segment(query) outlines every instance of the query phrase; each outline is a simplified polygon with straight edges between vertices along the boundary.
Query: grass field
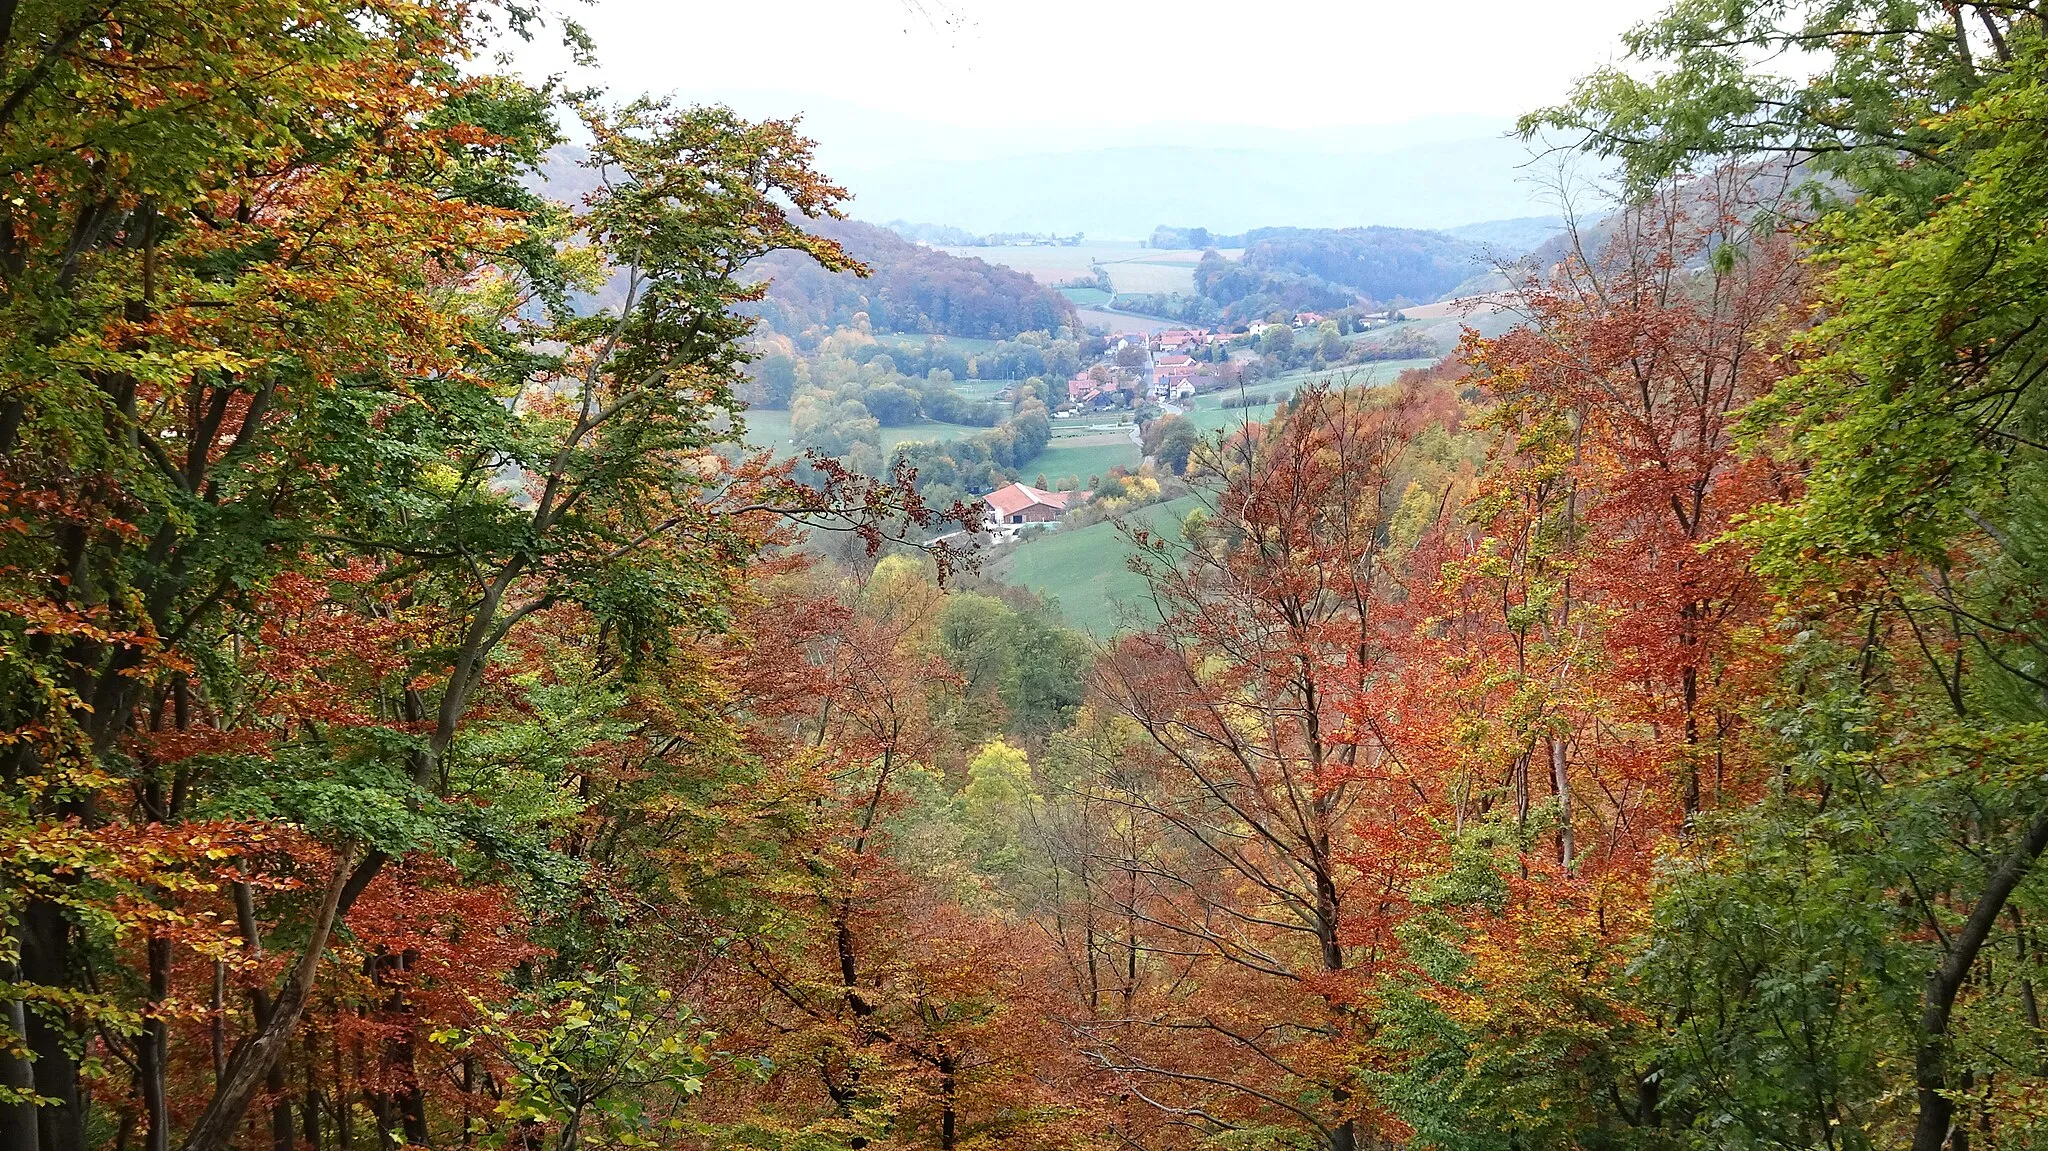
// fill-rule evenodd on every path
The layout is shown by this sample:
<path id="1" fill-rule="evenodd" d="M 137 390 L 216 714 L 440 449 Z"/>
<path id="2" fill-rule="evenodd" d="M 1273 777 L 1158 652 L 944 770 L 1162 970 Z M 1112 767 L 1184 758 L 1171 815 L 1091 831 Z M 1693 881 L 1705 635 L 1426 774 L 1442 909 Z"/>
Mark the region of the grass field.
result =
<path id="1" fill-rule="evenodd" d="M 1146 261 L 1128 261 L 1106 265 L 1112 284 L 1118 293 L 1176 293 L 1184 295 L 1192 294 L 1194 286 L 1194 264 L 1169 263 Z"/>
<path id="2" fill-rule="evenodd" d="M 1053 484 L 1063 477 L 1074 476 L 1085 486 L 1091 476 L 1099 477 L 1116 465 L 1135 470 L 1141 461 L 1140 448 L 1124 436 L 1056 438 L 1049 447 L 1017 470 L 1026 483 L 1032 483 L 1041 473 Z"/>
<path id="3" fill-rule="evenodd" d="M 1187 417 L 1202 433 L 1212 433 L 1223 428 L 1236 429 L 1242 427 L 1245 423 L 1260 424 L 1271 418 L 1274 410 L 1273 401 L 1253 406 L 1224 409 L 1212 404 L 1198 407 L 1187 413 Z"/>
<path id="4" fill-rule="evenodd" d="M 1249 387 L 1247 392 L 1259 392 L 1274 388 L 1291 389 L 1312 381 L 1328 380 L 1335 386 L 1366 386 L 1392 382 L 1402 371 L 1430 366 L 1437 361 L 1433 358 L 1416 358 L 1378 362 L 1334 368 L 1305 369 L 1284 373 Z"/>
<path id="5" fill-rule="evenodd" d="M 1031 590 L 1057 601 L 1068 624 L 1106 640 L 1115 634 L 1140 611 L 1146 588 L 1143 580 L 1126 566 L 1133 549 L 1114 523 L 1105 522 L 1074 530 L 1058 530 L 1031 537 L 991 565 L 990 576 Z M 1190 496 L 1134 512 L 1128 520 L 1164 534 L 1177 535 L 1178 522 L 1199 503 L 1196 497 Z"/>
<path id="6" fill-rule="evenodd" d="M 773 451 L 786 452 L 790 450 L 791 416 L 786 409 L 748 409 L 743 415 L 747 427 L 746 442 L 755 447 Z"/>
<path id="7" fill-rule="evenodd" d="M 1286 373 L 1239 390 L 1231 389 L 1195 397 L 1193 408 L 1185 413 L 1203 432 L 1212 432 L 1220 428 L 1240 426 L 1243 421 L 1262 422 L 1272 416 L 1274 402 L 1306 383 L 1327 379 L 1338 385 L 1369 386 L 1390 382 L 1408 368 L 1428 366 L 1433 360 L 1414 359 L 1355 366 L 1335 371 L 1305 371 Z M 1240 396 L 1265 401 L 1245 408 L 1223 408 L 1222 401 Z"/>
<path id="8" fill-rule="evenodd" d="M 1131 332 L 1150 333 L 1172 328 L 1184 326 L 1179 322 L 1089 308 L 1079 308 L 1078 313 L 1083 324 L 1088 327 L 1101 329 L 1110 332 Z"/>
<path id="9" fill-rule="evenodd" d="M 992 399 L 996 394 L 1004 389 L 1012 386 L 1013 381 L 993 380 L 967 380 L 954 382 L 954 390 L 969 400 L 984 401 Z"/>
<path id="10" fill-rule="evenodd" d="M 794 454 L 791 443 L 791 419 L 789 411 L 773 409 L 751 409 L 744 414 L 748 429 L 747 442 L 756 447 L 784 454 Z M 943 441 L 961 438 L 989 430 L 985 428 L 930 421 L 897 427 L 882 427 L 879 433 L 880 445 L 885 452 L 904 442 L 913 441 Z"/>
<path id="11" fill-rule="evenodd" d="M 879 429 L 880 446 L 885 454 L 902 443 L 913 441 L 940 442 L 963 438 L 989 430 L 981 427 L 927 421 L 900 427 L 883 427 Z"/>
<path id="12" fill-rule="evenodd" d="M 1103 412 L 1054 421 L 1052 425 L 1052 435 L 1055 440 L 1079 437 L 1097 436 L 1119 431 L 1127 435 L 1133 417 L 1127 412 Z"/>
<path id="13" fill-rule="evenodd" d="M 1201 250 L 1153 249 L 1134 242 L 1099 242 L 1066 247 L 1046 246 L 983 248 L 944 248 L 948 253 L 1010 267 L 1048 285 L 1092 278 L 1096 264 L 1106 265 L 1114 288 L 1120 292 L 1189 292 L 1192 288 L 1192 271 L 1203 254 Z M 1235 249 L 1220 252 L 1226 259 L 1235 259 L 1243 253 Z"/>
<path id="14" fill-rule="evenodd" d="M 1088 307 L 1099 306 L 1107 303 L 1111 297 L 1110 293 L 1096 287 L 1082 287 L 1080 288 L 1063 288 L 1059 291 L 1071 302 L 1078 306 Z"/>

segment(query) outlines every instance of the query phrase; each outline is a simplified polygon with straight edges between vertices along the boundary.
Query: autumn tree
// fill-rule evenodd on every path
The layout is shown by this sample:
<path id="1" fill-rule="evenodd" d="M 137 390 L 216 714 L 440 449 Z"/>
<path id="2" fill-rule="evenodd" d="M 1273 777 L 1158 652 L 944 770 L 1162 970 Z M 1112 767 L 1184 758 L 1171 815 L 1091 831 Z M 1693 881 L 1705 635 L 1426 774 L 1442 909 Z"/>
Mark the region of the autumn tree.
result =
<path id="1" fill-rule="evenodd" d="M 10 885 L 7 1142 L 59 1151 L 83 1147 L 95 1096 L 152 1147 L 226 1147 L 262 1095 L 280 1147 L 357 1106 L 338 1078 L 287 1091 L 286 1065 L 322 1054 L 301 1026 L 315 1000 L 331 994 L 372 1012 L 388 1072 L 363 1081 L 379 1119 L 429 1137 L 413 1060 L 428 998 L 503 990 L 504 966 L 432 959 L 466 931 L 478 947 L 507 921 L 494 886 L 548 873 L 551 820 L 510 804 L 461 747 L 510 643 L 558 608 L 584 613 L 590 667 L 608 674 L 664 656 L 679 637 L 717 630 L 748 562 L 787 521 L 855 527 L 874 538 L 929 517 L 907 489 L 827 471 L 815 485 L 716 450 L 733 441 L 746 263 L 785 246 L 840 268 L 847 260 L 792 221 L 829 211 L 840 193 L 809 169 L 807 144 L 788 127 L 648 104 L 585 112 L 606 181 L 575 223 L 519 184 L 554 138 L 552 96 L 464 69 L 488 17 L 463 6 L 185 10 L 7 6 L 5 112 L 0 112 L 7 324 L 0 443 L 5 462 L 9 842 L 40 842 Z M 453 883 L 481 901 L 434 928 L 384 919 L 378 909 L 450 896 Z M 616 270 L 628 287 L 617 308 L 578 315 L 566 289 Z M 351 989 L 329 981 L 329 943 L 354 956 L 365 978 Z M 177 1024 L 205 1016 L 209 1044 L 173 1050 Z M 487 16 L 523 28 L 531 15 L 515 7 Z M 339 1011 L 316 1038 L 341 1045 Z"/>
<path id="2" fill-rule="evenodd" d="M 1358 1086 L 1350 1046 L 1372 1028 L 1371 985 L 1390 949 L 1415 870 L 1427 855 L 1426 824 L 1400 816 L 1409 788 L 1375 719 L 1375 699 L 1391 671 L 1386 618 L 1394 545 L 1388 532 L 1405 488 L 1405 465 L 1426 404 L 1420 394 L 1307 389 L 1269 424 L 1204 448 L 1190 465 L 1218 478 L 1206 516 L 1185 526 L 1185 543 L 1139 534 L 1156 627 L 1119 644 L 1097 671 L 1099 703 L 1143 734 L 1119 761 L 1099 765 L 1117 802 L 1145 825 L 1131 860 L 1099 872 L 1136 878 L 1135 886 L 1100 883 L 1095 897 L 1143 928 L 1128 945 L 1143 955 L 1145 985 L 1123 1019 L 1090 1020 L 1089 1039 L 1103 1065 L 1156 1105 L 1205 1129 L 1293 1128 L 1341 1151 L 1392 1126 Z"/>
<path id="3" fill-rule="evenodd" d="M 1811 257 L 1820 323 L 1799 345 L 1802 360 L 1744 413 L 1753 448 L 1797 465 L 1786 486 L 1739 527 L 1759 577 L 1786 602 L 1785 676 L 1755 709 L 1773 738 L 1774 786 L 1687 857 L 1658 903 L 1648 984 L 1675 1022 L 1657 1053 L 1671 1094 L 1657 1120 L 1681 1132 L 1739 1131 L 1742 1139 L 1852 1146 L 1908 1143 L 1919 1151 L 2035 1137 L 2026 1099 L 2035 1088 L 2037 1015 L 2033 1008 L 2037 860 L 2048 838 L 2038 786 L 2041 694 L 2031 668 L 2040 641 L 2029 557 L 2037 504 L 2035 237 L 2037 133 L 2023 127 L 2040 98 L 2041 17 L 2022 4 L 1677 6 L 1630 37 L 1641 68 L 1596 72 L 1569 104 L 1526 121 L 1619 160 L 1638 191 L 1764 160 L 1791 160 L 1832 180 L 1809 188 L 1820 215 L 1799 234 Z M 1756 49 L 1821 47 L 1804 79 L 1751 67 Z M 1788 1028 L 1818 1044 L 1781 1042 Z"/>

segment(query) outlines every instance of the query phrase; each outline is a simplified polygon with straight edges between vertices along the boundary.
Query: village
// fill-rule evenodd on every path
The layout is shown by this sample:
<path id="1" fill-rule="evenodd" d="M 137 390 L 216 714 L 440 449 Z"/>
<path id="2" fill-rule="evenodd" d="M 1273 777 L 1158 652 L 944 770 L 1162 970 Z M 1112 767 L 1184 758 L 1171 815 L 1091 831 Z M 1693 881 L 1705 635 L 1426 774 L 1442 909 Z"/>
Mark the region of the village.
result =
<path id="1" fill-rule="evenodd" d="M 1315 329 L 1326 320 L 1319 312 L 1298 312 L 1288 324 L 1254 324 L 1231 331 L 1197 328 L 1169 328 L 1150 333 L 1123 331 L 1110 334 L 1103 358 L 1066 381 L 1066 403 L 1054 410 L 1054 418 L 1073 418 L 1093 412 L 1134 408 L 1146 402 L 1168 408 L 1192 397 L 1241 382 L 1243 364 L 1254 357 L 1252 347 L 1273 327 L 1284 327 L 1296 332 Z M 1383 313 L 1367 319 L 1384 322 L 1390 317 Z"/>
<path id="2" fill-rule="evenodd" d="M 1151 420 L 1183 414 L 1197 397 L 1245 384 L 1247 366 L 1260 360 L 1257 348 L 1276 327 L 1291 333 L 1314 332 L 1329 321 L 1321 312 L 1297 312 L 1286 322 L 1255 323 L 1228 330 L 1197 327 L 1163 329 L 1151 332 L 1119 331 L 1109 335 L 1099 360 L 1067 380 L 1064 398 L 1051 413 L 1054 420 L 1075 420 L 1121 412 L 1136 417 L 1113 426 L 1128 429 L 1132 441 L 1143 444 L 1142 427 Z M 1093 492 L 1086 487 L 1052 491 L 1017 480 L 984 495 L 984 531 L 990 539 L 1013 540 L 1028 530 L 1054 527 L 1068 512 L 1090 501 Z M 1347 318 L 1361 329 L 1395 322 L 1399 314 L 1389 311 Z"/>

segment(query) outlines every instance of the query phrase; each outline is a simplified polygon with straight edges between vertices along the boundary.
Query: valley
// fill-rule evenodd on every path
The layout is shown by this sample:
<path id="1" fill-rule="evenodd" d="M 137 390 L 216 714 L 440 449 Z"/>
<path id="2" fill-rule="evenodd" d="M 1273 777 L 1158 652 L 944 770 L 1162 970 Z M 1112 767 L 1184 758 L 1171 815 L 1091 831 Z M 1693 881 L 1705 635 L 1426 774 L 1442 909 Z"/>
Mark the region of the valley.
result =
<path id="1" fill-rule="evenodd" d="M 945 235 L 958 229 L 896 225 L 903 231 L 841 227 L 891 303 L 887 313 L 831 301 L 874 290 L 806 275 L 768 285 L 746 442 L 782 457 L 819 452 L 878 479 L 901 461 L 915 467 L 929 499 L 975 502 L 1010 483 L 1078 494 L 1061 519 L 1014 538 L 989 539 L 983 563 L 986 576 L 1067 604 L 1074 625 L 1107 640 L 1130 605 L 1126 552 L 1090 497 L 1138 478 L 1154 484 L 1117 516 L 1185 505 L 1189 485 L 1206 482 L 1154 457 L 1145 445 L 1172 425 L 1201 438 L 1223 438 L 1270 419 L 1288 396 L 1309 385 L 1376 387 L 1435 363 L 1468 324 L 1494 331 L 1498 316 L 1456 304 L 1382 304 L 1311 269 L 1365 283 L 1455 285 L 1481 270 L 1479 249 L 1453 235 L 1385 229 L 1327 233 L 1256 229 L 1236 248 L 1158 246 L 1213 238 L 1204 228 L 1159 229 L 1152 243 L 1039 238 L 915 248 L 894 236 Z M 1061 313 L 1058 325 L 1031 330 L 1005 317 Z M 1216 317 L 1207 324 L 1109 307 L 1147 308 Z M 896 316 L 894 300 L 926 300 L 916 316 Z M 1261 306 L 1279 309 L 1236 321 L 1226 318 Z M 1507 222 L 1506 232 L 1532 234 L 1528 222 Z M 1328 313 L 1292 306 L 1314 301 Z M 1237 283 L 1219 280 L 1241 266 Z"/>

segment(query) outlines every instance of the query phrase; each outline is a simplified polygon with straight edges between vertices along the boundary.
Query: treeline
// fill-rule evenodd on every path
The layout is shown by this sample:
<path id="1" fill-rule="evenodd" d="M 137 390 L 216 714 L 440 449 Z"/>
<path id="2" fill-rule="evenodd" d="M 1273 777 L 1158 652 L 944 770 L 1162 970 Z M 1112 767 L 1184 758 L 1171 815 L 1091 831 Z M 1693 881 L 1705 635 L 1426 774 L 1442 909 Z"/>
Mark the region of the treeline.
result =
<path id="1" fill-rule="evenodd" d="M 1265 228 L 1225 239 L 1241 243 L 1245 250 L 1239 259 L 1227 260 L 1214 250 L 1206 251 L 1195 271 L 1192 295 L 1119 296 L 1119 305 L 1163 317 L 1202 325 L 1233 324 L 1303 311 L 1330 312 L 1356 306 L 1377 310 L 1431 300 L 1488 269 L 1484 245 L 1437 232 L 1383 227 L 1348 229 Z M 1194 238 L 1162 229 L 1153 241 Z"/>
<path id="2" fill-rule="evenodd" d="M 1205 227 L 1180 227 L 1161 225 L 1154 230 L 1148 242 L 1152 248 L 1193 250 L 1242 248 L 1248 243 L 1247 234 L 1229 234 L 1213 233 Z"/>
<path id="3" fill-rule="evenodd" d="M 876 332 L 931 334 L 999 340 L 1034 331 L 1055 333 L 1077 327 L 1073 308 L 1064 297 L 1021 273 L 974 258 L 961 258 L 911 242 L 887 229 L 855 221 L 827 219 L 814 225 L 819 234 L 836 242 L 865 267 L 866 275 L 823 267 L 790 254 L 771 254 L 758 261 L 748 273 L 771 284 L 765 298 L 749 308 L 770 328 L 790 335 L 855 325 L 858 315 Z"/>
<path id="4" fill-rule="evenodd" d="M 877 341 L 857 327 L 826 334 L 814 331 L 796 339 L 774 336 L 757 341 L 759 352 L 749 372 L 755 386 L 747 397 L 758 406 L 783 409 L 800 389 L 810 387 L 830 388 L 857 376 L 879 379 L 929 379 L 941 376 L 951 380 L 1019 381 L 1035 377 L 1070 376 L 1080 369 L 1085 344 L 1036 332 L 971 352 L 934 338 L 920 345 Z"/>
<path id="5" fill-rule="evenodd" d="M 715 1066 L 702 959 L 713 907 L 767 890 L 706 830 L 781 827 L 788 861 L 833 857 L 810 833 L 817 791 L 778 768 L 815 755 L 759 741 L 845 676 L 750 627 L 769 598 L 782 635 L 838 636 L 843 596 L 823 574 L 802 593 L 795 525 L 835 525 L 880 544 L 934 523 L 909 489 L 831 473 L 808 485 L 726 443 L 753 288 L 733 272 L 779 249 L 847 268 L 839 247 L 792 224 L 836 206 L 792 125 L 652 102 L 578 107 L 603 179 L 573 214 L 527 190 L 558 133 L 556 96 L 474 66 L 496 24 L 469 5 L 312 2 L 84 11 L 33 5 L 0 13 L 0 427 L 0 1147 L 48 1150 L 548 1143 L 564 1150 L 680 1139 Z M 1056 682 L 1021 673 L 993 689 L 1046 716 L 1065 706 Z M 617 307 L 586 315 L 571 299 L 615 279 L 628 286 Z M 820 721 L 844 731 L 858 704 Z"/>
<path id="6" fill-rule="evenodd" d="M 1079 233 L 1063 236 L 1051 233 L 1005 232 L 978 234 L 953 226 L 899 220 L 889 221 L 885 226 L 891 231 L 911 241 L 927 245 L 957 247 L 994 247 L 1019 245 L 1044 246 L 1074 246 L 1081 243 L 1085 236 Z"/>
<path id="7" fill-rule="evenodd" d="M 1217 478 L 1206 516 L 1143 539 L 1148 623 L 1099 662 L 1072 738 L 1094 749 L 1100 830 L 1066 855 L 1093 893 L 1055 923 L 1115 924 L 1099 955 L 1121 962 L 1083 1034 L 1122 1084 L 1219 1141 L 1349 1148 L 1973 1148 L 2042 1142 L 2041 916 L 2048 911 L 2048 678 L 2040 674 L 2048 469 L 2041 298 L 2048 34 L 2027 5 L 1680 5 L 1629 39 L 1638 55 L 1586 80 L 1575 103 L 1530 116 L 1525 131 L 1574 134 L 1621 169 L 1629 196 L 1598 241 L 1519 287 L 1520 328 L 1466 344 L 1458 366 L 1378 393 L 1299 391 L 1266 428 L 1206 445 L 1191 468 Z M 1830 49 L 1799 82 L 1751 65 L 1820 37 Z"/>
<path id="8" fill-rule="evenodd" d="M 919 447 L 925 482 L 938 484 L 946 504 L 962 495 L 978 495 L 1016 479 L 1015 470 L 1043 450 L 1049 437 L 1047 377 L 1063 379 L 1079 367 L 1080 345 L 1034 333 L 967 355 L 933 339 L 922 346 L 883 343 L 856 329 L 845 329 L 812 343 L 769 334 L 757 337 L 758 355 L 748 367 L 751 380 L 744 392 L 755 407 L 789 409 L 793 449 L 836 458 L 857 473 L 881 479 L 889 473 L 893 455 L 882 449 L 882 429 L 931 422 L 990 429 Z M 1010 385 L 984 401 L 962 394 L 950 365 L 964 363 L 969 372 L 996 372 Z M 1007 373 L 1032 371 L 1019 379 Z"/>
<path id="9" fill-rule="evenodd" d="M 891 465 L 901 464 L 915 469 L 920 492 L 936 506 L 946 506 L 957 500 L 968 501 L 1020 478 L 1022 471 L 1044 451 L 1051 438 L 1051 415 L 1037 386 L 1027 384 L 1014 413 L 989 432 L 938 441 L 913 442 L 899 446 L 891 456 Z"/>
<path id="10" fill-rule="evenodd" d="M 1241 270 L 1283 276 L 1301 276 L 1347 288 L 1373 301 L 1385 304 L 1432 301 L 1459 283 L 1484 269 L 1484 246 L 1439 232 L 1387 227 L 1340 229 L 1263 228 L 1253 234 L 1238 264 Z"/>

